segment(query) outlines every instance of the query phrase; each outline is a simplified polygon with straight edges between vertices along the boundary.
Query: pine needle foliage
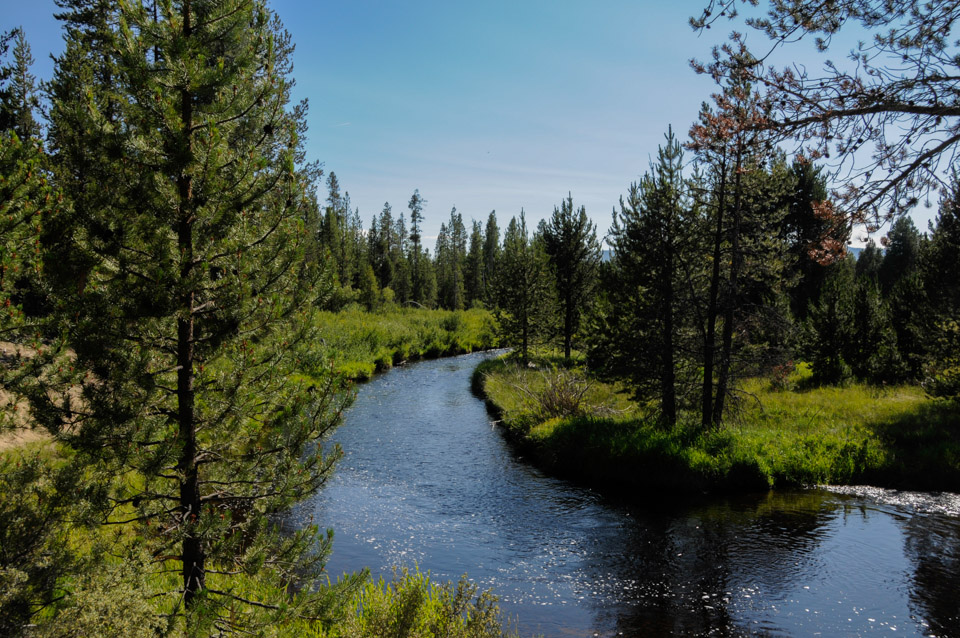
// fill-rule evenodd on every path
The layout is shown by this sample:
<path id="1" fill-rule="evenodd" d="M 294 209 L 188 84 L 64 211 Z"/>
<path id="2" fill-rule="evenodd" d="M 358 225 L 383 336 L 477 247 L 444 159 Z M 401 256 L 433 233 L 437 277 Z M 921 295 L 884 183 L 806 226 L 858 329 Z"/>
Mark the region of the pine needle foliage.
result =
<path id="1" fill-rule="evenodd" d="M 323 618 L 336 598 L 315 582 L 331 541 L 314 527 L 281 534 L 278 514 L 319 488 L 331 471 L 340 451 L 324 452 L 321 439 L 336 426 L 350 397 L 318 347 L 311 311 L 329 290 L 329 278 L 315 245 L 320 214 L 314 194 L 321 171 L 303 158 L 305 104 L 290 106 L 291 40 L 265 3 L 254 0 L 125 1 L 113 4 L 73 2 L 67 19 L 67 45 L 50 88 L 57 182 L 76 205 L 71 213 L 58 216 L 46 238 L 58 333 L 73 352 L 73 364 L 49 383 L 73 383 L 80 393 L 76 399 L 54 400 L 40 387 L 32 396 L 36 418 L 74 449 L 93 481 L 112 486 L 103 504 L 103 522 L 135 526 L 148 544 L 157 572 L 177 573 L 164 595 L 170 622 L 191 634 L 259 630 L 288 618 Z M 265 585 L 261 596 L 235 590 L 233 578 L 256 578 Z M 265 592 L 290 590 L 278 600 Z M 97 56 L 83 55 L 95 40 Z"/>

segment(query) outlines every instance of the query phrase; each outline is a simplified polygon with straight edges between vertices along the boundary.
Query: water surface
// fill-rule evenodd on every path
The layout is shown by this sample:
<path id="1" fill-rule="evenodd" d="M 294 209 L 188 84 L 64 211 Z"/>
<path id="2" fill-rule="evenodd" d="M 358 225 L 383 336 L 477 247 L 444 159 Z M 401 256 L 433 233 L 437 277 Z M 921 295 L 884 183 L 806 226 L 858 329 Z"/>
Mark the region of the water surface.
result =
<path id="1" fill-rule="evenodd" d="M 960 636 L 960 496 L 908 494 L 865 488 L 826 489 L 779 492 L 697 502 L 666 502 L 654 493 L 635 506 L 607 499 L 588 489 L 548 477 L 519 458 L 493 426 L 483 404 L 468 390 L 471 372 L 484 353 L 399 367 L 364 385 L 336 437 L 346 454 L 330 484 L 296 512 L 335 529 L 334 552 L 327 571 L 336 574 L 366 567 L 389 578 L 393 565 L 418 565 L 439 580 L 455 580 L 465 573 L 484 588 L 492 587 L 524 635 L 563 636 L 859 636 Z"/>

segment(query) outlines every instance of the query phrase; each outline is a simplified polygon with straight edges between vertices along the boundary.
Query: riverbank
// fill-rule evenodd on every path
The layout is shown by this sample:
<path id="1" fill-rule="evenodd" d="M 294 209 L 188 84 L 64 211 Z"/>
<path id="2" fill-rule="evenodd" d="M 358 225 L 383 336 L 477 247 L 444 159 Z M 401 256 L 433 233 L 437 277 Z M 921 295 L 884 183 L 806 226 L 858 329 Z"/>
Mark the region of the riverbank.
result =
<path id="1" fill-rule="evenodd" d="M 817 484 L 868 484 L 883 487 L 932 491 L 960 491 L 960 404 L 927 397 L 920 387 L 906 386 L 880 388 L 857 384 L 841 387 L 810 387 L 804 366 L 779 390 L 764 378 L 746 382 L 741 402 L 724 427 L 703 432 L 692 415 L 684 415 L 676 427 L 661 429 L 650 411 L 628 399 L 623 389 L 586 378 L 581 372 L 550 369 L 549 362 L 539 361 L 541 369 L 521 368 L 505 359 L 495 359 L 478 366 L 473 377 L 473 390 L 483 397 L 505 433 L 535 463 L 549 472 L 605 489 L 631 495 L 652 493 L 753 491 Z"/>
<path id="2" fill-rule="evenodd" d="M 414 308 L 398 308 L 373 312 L 356 308 L 334 312 L 318 311 L 314 319 L 321 327 L 325 348 L 337 369 L 347 377 L 354 380 L 369 380 L 374 374 L 404 362 L 458 355 L 497 347 L 496 324 L 492 314 L 488 310 L 476 309 L 461 311 L 433 310 Z"/>

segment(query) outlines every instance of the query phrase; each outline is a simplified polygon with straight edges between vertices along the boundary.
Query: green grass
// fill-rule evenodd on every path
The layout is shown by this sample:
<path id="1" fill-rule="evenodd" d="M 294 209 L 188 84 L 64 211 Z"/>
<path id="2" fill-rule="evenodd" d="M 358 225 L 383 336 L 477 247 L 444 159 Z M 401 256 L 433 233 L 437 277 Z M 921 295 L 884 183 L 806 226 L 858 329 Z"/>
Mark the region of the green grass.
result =
<path id="1" fill-rule="evenodd" d="M 315 320 L 320 326 L 325 348 L 332 357 L 338 370 L 349 378 L 357 380 L 368 380 L 373 374 L 405 361 L 461 354 L 495 347 L 497 343 L 495 322 L 491 313 L 485 310 L 448 311 L 407 308 L 372 312 L 353 308 L 337 312 L 317 312 Z"/>
<path id="2" fill-rule="evenodd" d="M 511 437 L 551 471 L 626 492 L 649 487 L 694 491 L 749 490 L 801 485 L 861 483 L 911 489 L 960 491 L 960 403 L 930 398 L 918 387 L 906 386 L 883 388 L 858 384 L 841 387 L 811 387 L 808 369 L 800 365 L 785 389 L 776 390 L 767 378 L 747 381 L 723 428 L 702 431 L 694 414 L 683 414 L 677 427 L 660 428 L 648 407 L 629 402 L 623 388 L 593 381 L 582 408 L 565 415 L 545 414 L 538 398 L 545 388 L 543 373 L 498 360 L 484 363 L 475 376 L 474 387 L 484 394 Z"/>
<path id="3" fill-rule="evenodd" d="M 355 610 L 335 625 L 326 629 L 317 625 L 308 635 L 317 638 L 376 638 L 389 636 L 399 638 L 498 638 L 519 635 L 507 628 L 495 597 L 488 591 L 482 591 L 464 577 L 457 583 L 438 583 L 417 569 L 402 568 L 395 571 L 392 581 L 368 581 L 352 600 L 351 607 Z"/>

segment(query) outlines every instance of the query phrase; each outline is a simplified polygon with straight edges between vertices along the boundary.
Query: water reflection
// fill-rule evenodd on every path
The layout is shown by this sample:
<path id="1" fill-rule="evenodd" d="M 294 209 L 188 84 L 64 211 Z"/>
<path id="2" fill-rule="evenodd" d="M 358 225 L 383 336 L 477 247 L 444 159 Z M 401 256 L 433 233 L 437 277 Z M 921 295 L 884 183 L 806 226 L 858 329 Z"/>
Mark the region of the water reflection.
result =
<path id="1" fill-rule="evenodd" d="M 619 536 L 610 539 L 606 550 L 593 554 L 586 563 L 590 581 L 617 583 L 620 589 L 603 598 L 606 605 L 616 610 L 614 629 L 626 635 L 689 635 L 738 636 L 757 632 L 761 628 L 744 626 L 742 609 L 755 596 L 782 596 L 796 579 L 797 572 L 824 536 L 828 522 L 835 514 L 820 492 L 776 493 L 725 500 L 684 507 L 623 508 L 624 516 L 635 523 L 625 526 Z"/>
<path id="2" fill-rule="evenodd" d="M 903 520 L 903 530 L 906 537 L 906 553 L 915 568 L 910 596 L 916 607 L 916 614 L 929 628 L 929 634 L 939 636 L 960 635 L 960 526 L 946 522 L 940 516 L 918 515 Z"/>
<path id="3" fill-rule="evenodd" d="M 347 454 L 332 483 L 298 512 L 337 530 L 331 573 L 368 567 L 387 576 L 394 565 L 416 563 L 443 581 L 466 573 L 483 587 L 493 587 L 524 633 L 548 636 L 625 636 L 858 635 L 897 631 L 896 635 L 959 635 L 956 596 L 960 588 L 960 522 L 953 511 L 918 513 L 880 503 L 875 495 L 816 490 L 766 494 L 702 502 L 632 506 L 602 498 L 594 492 L 548 477 L 519 460 L 489 423 L 483 404 L 469 394 L 469 374 L 482 354 L 397 369 L 364 386 L 337 438 Z"/>

